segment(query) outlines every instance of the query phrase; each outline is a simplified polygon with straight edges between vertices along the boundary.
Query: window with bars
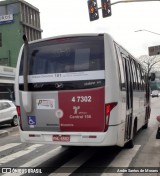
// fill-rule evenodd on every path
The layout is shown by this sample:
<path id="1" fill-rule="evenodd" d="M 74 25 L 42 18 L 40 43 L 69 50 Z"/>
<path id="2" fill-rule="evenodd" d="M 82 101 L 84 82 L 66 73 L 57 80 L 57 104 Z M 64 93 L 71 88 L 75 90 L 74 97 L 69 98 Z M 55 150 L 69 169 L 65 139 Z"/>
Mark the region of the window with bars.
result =
<path id="1" fill-rule="evenodd" d="M 2 33 L 0 33 L 0 47 L 2 47 Z"/>

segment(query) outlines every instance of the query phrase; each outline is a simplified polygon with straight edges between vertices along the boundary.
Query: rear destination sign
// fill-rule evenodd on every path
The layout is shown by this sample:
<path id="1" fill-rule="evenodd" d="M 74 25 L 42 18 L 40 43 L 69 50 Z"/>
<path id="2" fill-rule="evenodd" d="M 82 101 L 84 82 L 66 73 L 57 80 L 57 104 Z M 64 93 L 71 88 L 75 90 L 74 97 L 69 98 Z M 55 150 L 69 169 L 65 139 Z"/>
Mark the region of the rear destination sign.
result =
<path id="1" fill-rule="evenodd" d="M 87 80 L 104 79 L 105 78 L 105 74 L 104 70 L 99 70 L 97 71 L 92 71 L 76 72 L 63 73 L 47 74 L 32 75 L 28 75 L 28 83 L 32 83 L 47 82 L 53 82 L 68 81 L 72 81 L 76 80 L 77 81 L 83 80 Z M 19 76 L 19 82 L 20 84 L 24 82 L 23 80 L 23 76 Z"/>

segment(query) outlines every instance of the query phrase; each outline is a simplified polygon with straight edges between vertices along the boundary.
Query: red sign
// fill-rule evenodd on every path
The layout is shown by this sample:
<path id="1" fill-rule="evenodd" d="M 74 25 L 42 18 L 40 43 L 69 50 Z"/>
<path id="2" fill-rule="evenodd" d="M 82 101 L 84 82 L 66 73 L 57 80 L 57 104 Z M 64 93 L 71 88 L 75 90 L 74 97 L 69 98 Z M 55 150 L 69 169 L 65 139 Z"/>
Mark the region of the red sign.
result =
<path id="1" fill-rule="evenodd" d="M 59 92 L 59 108 L 63 111 L 63 115 L 60 119 L 60 130 L 63 131 L 73 131 L 91 132 L 104 131 L 105 125 L 105 113 L 104 106 L 105 108 L 104 97 L 104 87 L 100 87 L 102 88 L 87 89 L 70 91 L 65 91 Z"/>

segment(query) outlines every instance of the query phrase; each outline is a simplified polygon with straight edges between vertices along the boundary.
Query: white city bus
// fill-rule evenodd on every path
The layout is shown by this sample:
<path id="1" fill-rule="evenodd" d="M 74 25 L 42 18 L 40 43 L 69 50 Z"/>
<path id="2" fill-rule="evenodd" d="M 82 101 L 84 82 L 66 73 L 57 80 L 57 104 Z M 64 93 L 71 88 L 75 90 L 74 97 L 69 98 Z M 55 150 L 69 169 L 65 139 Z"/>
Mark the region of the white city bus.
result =
<path id="1" fill-rule="evenodd" d="M 29 42 L 25 39 L 25 43 L 21 48 L 17 64 L 16 79 L 16 102 L 20 125 L 20 133 L 22 142 L 51 144 L 55 144 L 71 146 L 114 146 L 112 145 L 133 147 L 135 134 L 141 128 L 147 128 L 150 114 L 149 89 L 148 80 L 145 70 L 139 62 L 121 46 L 114 41 L 110 35 L 106 34 L 80 34 L 78 35 L 71 35 L 61 36 Z"/>

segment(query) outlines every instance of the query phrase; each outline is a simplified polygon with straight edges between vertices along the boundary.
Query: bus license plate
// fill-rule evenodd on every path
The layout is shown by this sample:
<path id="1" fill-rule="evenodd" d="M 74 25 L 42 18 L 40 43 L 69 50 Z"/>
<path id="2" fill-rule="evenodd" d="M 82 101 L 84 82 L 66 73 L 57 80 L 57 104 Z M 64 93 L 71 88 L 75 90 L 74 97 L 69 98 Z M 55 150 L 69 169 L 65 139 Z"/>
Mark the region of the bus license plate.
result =
<path id="1" fill-rule="evenodd" d="M 69 142 L 70 140 L 70 136 L 68 135 L 53 135 L 53 139 L 52 137 L 53 141 Z"/>

